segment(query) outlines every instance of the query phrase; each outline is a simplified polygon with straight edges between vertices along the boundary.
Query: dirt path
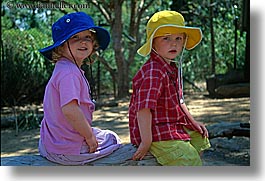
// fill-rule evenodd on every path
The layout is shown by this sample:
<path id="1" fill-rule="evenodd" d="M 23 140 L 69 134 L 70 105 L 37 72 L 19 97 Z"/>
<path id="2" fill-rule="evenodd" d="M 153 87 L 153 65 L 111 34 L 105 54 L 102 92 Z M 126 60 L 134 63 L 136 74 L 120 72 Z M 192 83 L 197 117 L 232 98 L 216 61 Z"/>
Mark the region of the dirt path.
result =
<path id="1" fill-rule="evenodd" d="M 196 120 L 203 122 L 207 125 L 209 125 L 221 122 L 250 122 L 250 98 L 238 98 L 216 99 L 212 99 L 205 96 L 206 92 L 190 92 L 185 96 L 188 107 L 190 111 Z M 27 130 L 20 130 L 18 135 L 15 136 L 15 129 L 2 129 L 1 132 L 1 157 L 10 156 L 14 156 L 30 154 L 34 154 L 38 153 L 38 149 L 39 129 Z M 121 138 L 124 143 L 129 143 L 128 115 L 128 109 L 129 99 L 118 101 L 118 106 L 114 107 L 102 107 L 94 112 L 94 119 L 93 123 L 95 127 L 98 127 L 102 129 L 109 129 L 115 131 Z"/>

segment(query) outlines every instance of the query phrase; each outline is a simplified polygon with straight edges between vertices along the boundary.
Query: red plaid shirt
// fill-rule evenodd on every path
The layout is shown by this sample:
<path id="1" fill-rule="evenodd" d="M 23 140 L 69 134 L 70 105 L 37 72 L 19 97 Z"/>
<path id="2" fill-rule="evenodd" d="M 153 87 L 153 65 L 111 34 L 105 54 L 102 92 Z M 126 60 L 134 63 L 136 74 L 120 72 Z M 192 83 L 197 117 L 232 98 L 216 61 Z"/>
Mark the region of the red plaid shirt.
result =
<path id="1" fill-rule="evenodd" d="M 129 118 L 130 138 L 132 144 L 139 145 L 141 141 L 140 133 L 138 125 L 137 116 L 138 111 L 144 108 L 148 108 L 151 110 L 152 118 L 152 138 L 153 142 L 157 141 L 170 140 L 189 140 L 190 138 L 189 134 L 187 134 L 183 127 L 184 125 L 192 130 L 193 128 L 188 118 L 185 114 L 181 109 L 178 97 L 178 70 L 175 63 L 167 64 L 162 58 L 152 51 L 150 59 L 147 61 L 137 73 L 133 79 L 133 93 L 131 97 L 129 108 Z"/>

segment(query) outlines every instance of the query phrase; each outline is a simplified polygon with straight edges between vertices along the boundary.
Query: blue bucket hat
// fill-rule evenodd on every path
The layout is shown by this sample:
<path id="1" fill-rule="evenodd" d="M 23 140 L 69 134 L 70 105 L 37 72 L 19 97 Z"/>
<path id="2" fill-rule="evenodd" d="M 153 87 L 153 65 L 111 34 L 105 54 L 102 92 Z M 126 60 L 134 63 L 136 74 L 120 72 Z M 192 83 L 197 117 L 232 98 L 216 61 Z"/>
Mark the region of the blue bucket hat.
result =
<path id="1" fill-rule="evenodd" d="M 53 45 L 47 47 L 39 50 L 41 54 L 45 57 L 50 60 L 52 60 L 52 51 L 57 47 L 61 45 L 74 35 L 80 32 L 85 30 L 92 29 L 96 31 L 96 35 L 98 43 L 99 43 L 99 49 L 105 50 L 107 47 L 110 41 L 110 37 L 109 32 L 105 29 L 101 27 L 95 26 L 93 20 L 90 16 L 83 12 L 77 12 L 73 13 L 67 14 L 62 17 L 52 25 L 52 31 Z"/>

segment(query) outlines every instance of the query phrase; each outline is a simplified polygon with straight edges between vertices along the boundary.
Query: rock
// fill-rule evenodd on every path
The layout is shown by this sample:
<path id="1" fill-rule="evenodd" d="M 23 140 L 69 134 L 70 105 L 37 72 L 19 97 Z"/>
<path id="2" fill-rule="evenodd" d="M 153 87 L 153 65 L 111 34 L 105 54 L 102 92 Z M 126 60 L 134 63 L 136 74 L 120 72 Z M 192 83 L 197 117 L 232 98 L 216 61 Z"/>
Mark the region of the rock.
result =
<path id="1" fill-rule="evenodd" d="M 222 85 L 220 86 L 215 89 L 215 93 L 221 97 L 239 97 L 250 96 L 250 84 L 248 83 L 238 83 L 236 84 L 232 84 Z"/>
<path id="2" fill-rule="evenodd" d="M 207 127 L 210 135 L 211 149 L 205 150 L 202 157 L 203 165 L 206 166 L 232 166 L 236 165 L 245 166 L 250 166 L 250 137 L 233 135 L 233 130 L 238 129 L 249 129 L 250 126 L 246 123 L 237 122 L 231 123 L 222 122 Z M 122 147 L 115 151 L 111 154 L 107 156 L 86 164 L 86 166 L 158 166 L 160 165 L 152 155 L 148 153 L 143 160 L 135 161 L 131 159 L 137 148 L 130 144 L 124 144 Z M 58 166 L 59 164 L 51 162 L 39 155 L 26 155 L 22 156 L 18 156 L 6 157 L 1 158 L 1 165 L 6 166 Z"/>
<path id="3" fill-rule="evenodd" d="M 212 97 L 222 98 L 235 97 L 249 97 L 250 95 L 250 84 L 244 76 L 244 72 L 240 70 L 231 70 L 225 74 L 221 74 L 211 75 L 206 78 L 206 84 L 208 93 L 209 91 L 209 96 Z"/>
<path id="4" fill-rule="evenodd" d="M 159 164 L 157 163 L 155 158 L 150 154 L 147 155 L 144 159 L 139 161 L 135 161 L 131 159 L 136 149 L 132 144 L 126 144 L 122 146 L 122 147 L 115 151 L 111 154 L 107 156 L 86 164 L 86 166 L 158 166 Z M 61 165 L 53 162 L 52 162 L 43 157 L 39 155 L 26 155 L 22 156 L 17 156 L 5 157 L 1 158 L 1 165 L 6 166 L 56 166 Z"/>
<path id="5" fill-rule="evenodd" d="M 206 166 L 250 166 L 250 138 L 248 137 L 234 137 L 230 139 L 226 137 L 220 137 L 216 138 L 210 139 L 211 147 L 210 149 L 204 151 L 203 158 L 203 165 Z"/>
<path id="6" fill-rule="evenodd" d="M 24 156 L 20 156 L 2 157 L 1 160 L 1 165 L 4 166 L 57 166 L 60 164 L 54 163 L 49 161 L 43 157 L 39 155 L 22 155 Z"/>
<path id="7" fill-rule="evenodd" d="M 131 159 L 136 150 L 136 146 L 135 148 L 132 144 L 126 144 L 111 154 L 105 157 L 94 161 L 88 164 L 88 165 L 99 166 L 136 166 L 153 165 L 151 166 L 159 165 L 156 161 L 156 160 L 150 153 L 142 160 L 138 161 L 134 161 Z"/>
<path id="8" fill-rule="evenodd" d="M 210 141 L 211 145 L 210 149 L 204 151 L 203 158 L 203 166 L 234 166 L 238 165 L 243 166 L 250 166 L 250 124 L 249 123 L 235 122 L 229 123 L 225 122 L 221 122 L 207 127 L 209 134 Z M 238 134 L 238 130 L 243 130 L 243 133 L 248 132 L 249 134 L 241 134 L 243 135 Z"/>
<path id="9" fill-rule="evenodd" d="M 226 137 L 231 138 L 234 136 L 243 136 L 250 137 L 250 128 L 243 125 L 247 125 L 250 123 L 235 122 L 229 123 L 225 122 L 222 122 L 208 126 L 207 127 L 207 128 L 209 132 L 209 137 L 210 139 L 218 137 Z"/>

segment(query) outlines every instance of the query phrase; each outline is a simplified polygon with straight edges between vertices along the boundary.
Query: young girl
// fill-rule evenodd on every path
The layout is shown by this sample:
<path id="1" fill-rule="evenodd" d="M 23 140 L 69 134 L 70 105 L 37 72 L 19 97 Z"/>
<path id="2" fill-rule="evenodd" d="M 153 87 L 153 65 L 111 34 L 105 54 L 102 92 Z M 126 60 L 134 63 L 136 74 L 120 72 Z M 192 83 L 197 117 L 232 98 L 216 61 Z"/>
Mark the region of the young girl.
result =
<path id="1" fill-rule="evenodd" d="M 40 50 L 44 57 L 56 63 L 52 76 L 46 86 L 43 105 L 44 115 L 41 125 L 39 145 L 39 151 L 41 155 L 54 162 L 65 165 L 82 165 L 110 154 L 121 146 L 121 142 L 117 134 L 111 131 L 98 129 L 91 126 L 92 122 L 92 116 L 95 106 L 91 98 L 89 83 L 85 77 L 84 72 L 81 68 L 83 61 L 88 58 L 98 49 L 106 49 L 109 43 L 110 39 L 108 31 L 100 27 L 95 26 L 92 18 L 88 15 L 82 12 L 78 12 L 65 15 L 52 25 L 52 33 L 54 44 L 45 48 Z"/>
<path id="2" fill-rule="evenodd" d="M 162 11 L 154 14 L 148 22 L 146 30 L 147 34 L 147 41 L 143 46 L 139 48 L 137 52 L 144 57 L 150 54 L 149 60 L 142 66 L 133 79 L 133 93 L 131 97 L 129 109 L 129 123 L 131 143 L 139 147 L 133 157 L 134 160 L 142 160 L 149 150 L 156 158 L 161 165 L 195 165 L 203 165 L 199 154 L 204 150 L 210 147 L 208 136 L 208 132 L 206 128 L 202 123 L 195 121 L 189 112 L 184 102 L 182 91 L 181 69 L 182 55 L 184 48 L 189 50 L 195 47 L 201 40 L 202 36 L 200 28 L 188 27 L 184 26 L 184 18 L 180 13 L 173 11 Z M 175 58 L 179 55 L 181 55 L 178 68 L 175 63 Z"/>

